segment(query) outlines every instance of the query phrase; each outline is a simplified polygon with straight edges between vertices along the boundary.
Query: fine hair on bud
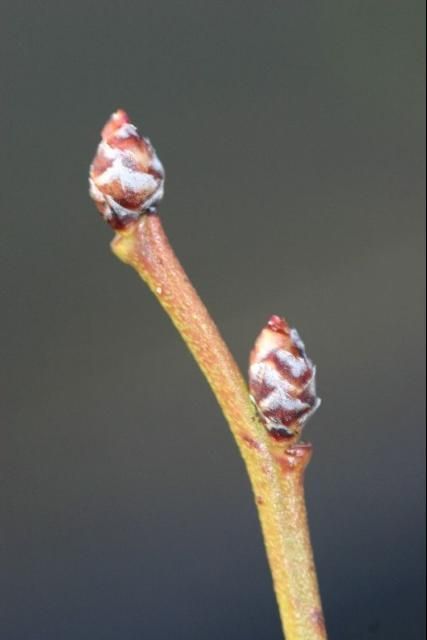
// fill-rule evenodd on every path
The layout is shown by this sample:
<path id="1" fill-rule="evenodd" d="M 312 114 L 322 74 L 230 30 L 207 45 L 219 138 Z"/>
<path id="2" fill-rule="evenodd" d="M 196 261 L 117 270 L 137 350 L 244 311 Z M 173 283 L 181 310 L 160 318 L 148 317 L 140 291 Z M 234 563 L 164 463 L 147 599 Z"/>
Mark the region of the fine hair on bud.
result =
<path id="1" fill-rule="evenodd" d="M 250 393 L 265 426 L 274 437 L 288 439 L 298 437 L 306 421 L 320 405 L 320 400 L 316 394 L 316 368 L 306 354 L 304 345 L 296 329 L 291 329 L 284 318 L 273 315 L 258 337 L 250 356 L 249 377 Z"/>

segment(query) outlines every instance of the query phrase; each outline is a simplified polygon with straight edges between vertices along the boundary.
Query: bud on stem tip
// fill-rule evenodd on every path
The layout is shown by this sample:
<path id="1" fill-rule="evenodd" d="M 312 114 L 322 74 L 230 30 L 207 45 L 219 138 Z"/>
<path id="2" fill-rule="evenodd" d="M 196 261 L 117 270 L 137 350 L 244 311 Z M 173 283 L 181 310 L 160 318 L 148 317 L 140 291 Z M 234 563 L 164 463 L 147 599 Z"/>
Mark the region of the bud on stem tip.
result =
<path id="1" fill-rule="evenodd" d="M 124 110 L 117 110 L 108 120 L 101 133 L 101 140 L 90 168 L 90 194 L 102 216 L 114 228 L 123 228 L 130 222 L 136 220 L 144 213 L 154 210 L 162 198 L 164 189 L 164 169 L 149 140 L 140 135 Z"/>
<path id="2" fill-rule="evenodd" d="M 249 379 L 250 393 L 264 424 L 270 433 L 277 438 L 293 439 L 298 438 L 306 421 L 320 405 L 320 400 L 317 396 L 315 380 L 316 368 L 306 354 L 304 345 L 296 329 L 291 329 L 283 318 L 273 315 L 258 337 L 250 356 Z"/>

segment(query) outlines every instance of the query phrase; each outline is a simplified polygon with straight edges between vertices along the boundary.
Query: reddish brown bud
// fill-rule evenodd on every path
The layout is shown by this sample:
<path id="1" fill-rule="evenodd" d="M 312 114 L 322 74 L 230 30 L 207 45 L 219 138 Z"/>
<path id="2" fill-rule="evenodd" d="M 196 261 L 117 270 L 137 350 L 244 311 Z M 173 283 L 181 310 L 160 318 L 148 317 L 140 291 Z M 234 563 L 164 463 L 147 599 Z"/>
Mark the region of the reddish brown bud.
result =
<path id="1" fill-rule="evenodd" d="M 90 194 L 103 217 L 115 228 L 123 227 L 127 222 L 137 219 L 142 213 L 154 209 L 163 196 L 164 169 L 148 139 L 140 136 L 135 126 L 131 124 L 128 115 L 122 110 L 118 110 L 110 118 L 104 127 L 101 134 L 102 140 L 98 147 L 97 152 L 90 168 Z"/>
<path id="2" fill-rule="evenodd" d="M 315 378 L 316 369 L 306 354 L 304 345 L 295 329 L 291 329 L 285 320 L 274 314 L 261 332 L 250 355 L 249 382 L 251 396 L 266 427 L 277 438 L 290 438 L 299 434 L 306 420 L 320 406 L 320 399 L 316 397 Z"/>

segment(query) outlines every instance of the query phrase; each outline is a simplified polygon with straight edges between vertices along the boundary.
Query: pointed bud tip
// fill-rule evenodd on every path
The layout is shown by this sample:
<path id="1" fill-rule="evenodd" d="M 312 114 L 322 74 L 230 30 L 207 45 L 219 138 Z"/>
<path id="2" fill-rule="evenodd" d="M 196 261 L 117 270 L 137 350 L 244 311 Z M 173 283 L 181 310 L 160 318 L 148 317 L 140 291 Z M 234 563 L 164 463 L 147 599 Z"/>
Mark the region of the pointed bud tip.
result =
<path id="1" fill-rule="evenodd" d="M 320 404 L 316 394 L 315 376 L 316 368 L 306 354 L 304 345 L 296 330 L 290 328 L 285 319 L 273 314 L 259 335 L 250 356 L 249 383 L 251 396 L 267 429 L 277 438 L 294 438 L 299 435 L 308 417 L 313 414 Z"/>
<path id="2" fill-rule="evenodd" d="M 104 219 L 115 228 L 122 228 L 148 211 L 155 209 L 163 196 L 164 186 L 164 169 L 148 139 L 141 137 L 124 109 L 119 109 L 110 116 L 101 133 L 101 141 L 91 165 L 89 179 L 91 196 Z"/>
<path id="3" fill-rule="evenodd" d="M 290 330 L 289 326 L 284 318 L 277 315 L 272 315 L 268 321 L 267 326 L 273 331 L 280 333 L 289 334 Z"/>
<path id="4" fill-rule="evenodd" d="M 117 109 L 110 117 L 107 121 L 103 128 L 101 132 L 101 138 L 108 143 L 115 134 L 122 126 L 130 123 L 130 119 L 127 113 L 122 109 Z"/>

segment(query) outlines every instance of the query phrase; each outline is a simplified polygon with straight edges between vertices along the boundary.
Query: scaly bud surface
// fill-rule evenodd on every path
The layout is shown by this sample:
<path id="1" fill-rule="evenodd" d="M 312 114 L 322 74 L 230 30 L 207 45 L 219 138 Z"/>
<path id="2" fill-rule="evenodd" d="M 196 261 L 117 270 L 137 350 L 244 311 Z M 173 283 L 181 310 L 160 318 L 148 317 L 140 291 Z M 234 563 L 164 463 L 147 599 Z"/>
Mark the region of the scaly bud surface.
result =
<path id="1" fill-rule="evenodd" d="M 122 228 L 130 221 L 138 219 L 142 213 L 155 209 L 163 196 L 164 186 L 164 169 L 148 139 L 140 136 L 135 126 L 131 124 L 128 115 L 122 110 L 118 110 L 110 118 L 104 127 L 101 134 L 102 139 L 90 168 L 90 194 L 103 218 L 115 228 Z"/>
<path id="2" fill-rule="evenodd" d="M 266 428 L 277 438 L 293 438 L 299 435 L 306 420 L 320 406 L 320 399 L 317 398 L 315 380 L 316 368 L 306 354 L 304 345 L 296 330 L 290 328 L 285 320 L 274 314 L 261 332 L 250 355 L 249 382 L 250 393 Z"/>

